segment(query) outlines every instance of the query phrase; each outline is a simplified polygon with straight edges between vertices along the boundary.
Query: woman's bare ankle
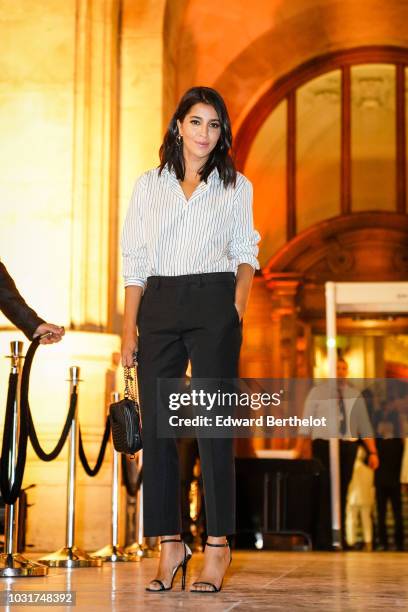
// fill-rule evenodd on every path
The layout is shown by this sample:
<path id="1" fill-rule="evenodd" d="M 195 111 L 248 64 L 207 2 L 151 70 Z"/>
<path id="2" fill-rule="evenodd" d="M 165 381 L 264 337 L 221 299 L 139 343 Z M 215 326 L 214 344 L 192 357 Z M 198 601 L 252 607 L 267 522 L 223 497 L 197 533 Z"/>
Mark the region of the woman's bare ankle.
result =
<path id="1" fill-rule="evenodd" d="M 212 544 L 227 544 L 228 542 L 227 537 L 225 536 L 212 536 L 208 535 L 207 538 L 207 543 Z"/>
<path id="2" fill-rule="evenodd" d="M 178 534 L 168 535 L 163 535 L 159 536 L 159 541 L 162 542 L 165 540 L 181 540 L 181 536 L 179 532 Z"/>
<path id="3" fill-rule="evenodd" d="M 182 542 L 180 534 L 160 536 L 160 557 L 165 559 L 170 558 L 179 553 L 179 550 L 181 550 Z"/>

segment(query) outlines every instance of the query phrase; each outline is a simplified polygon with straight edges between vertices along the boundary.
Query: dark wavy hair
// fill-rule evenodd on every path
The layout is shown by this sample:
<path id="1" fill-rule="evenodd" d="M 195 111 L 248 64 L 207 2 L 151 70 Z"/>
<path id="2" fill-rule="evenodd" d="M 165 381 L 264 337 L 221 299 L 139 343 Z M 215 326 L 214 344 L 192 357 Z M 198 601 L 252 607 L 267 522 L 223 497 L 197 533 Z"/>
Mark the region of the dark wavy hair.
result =
<path id="1" fill-rule="evenodd" d="M 217 168 L 226 189 L 230 185 L 235 185 L 237 173 L 231 152 L 232 142 L 232 134 L 229 116 L 224 100 L 216 90 L 208 87 L 199 86 L 188 89 L 182 97 L 170 122 L 159 152 L 160 160 L 159 175 L 167 164 L 169 171 L 174 170 L 178 179 L 183 181 L 185 174 L 185 165 L 182 146 L 177 143 L 178 129 L 177 120 L 182 122 L 192 106 L 198 103 L 202 103 L 210 105 L 214 108 L 219 118 L 221 131 L 220 137 L 206 162 L 199 172 L 202 180 L 206 182 L 213 169 Z"/>

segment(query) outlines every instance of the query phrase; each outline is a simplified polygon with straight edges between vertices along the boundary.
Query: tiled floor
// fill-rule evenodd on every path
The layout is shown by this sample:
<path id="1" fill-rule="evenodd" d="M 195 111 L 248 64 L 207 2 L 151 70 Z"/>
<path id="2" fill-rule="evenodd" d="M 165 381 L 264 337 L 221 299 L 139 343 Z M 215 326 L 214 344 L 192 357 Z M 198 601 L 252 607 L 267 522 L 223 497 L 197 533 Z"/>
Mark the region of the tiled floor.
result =
<path id="1" fill-rule="evenodd" d="M 194 594 L 180 591 L 180 579 L 176 580 L 173 592 L 154 594 L 145 592 L 144 585 L 154 576 L 157 559 L 146 559 L 139 563 L 105 563 L 102 568 L 88 568 L 72 570 L 50 569 L 48 577 L 41 578 L 0 579 L 0 589 L 37 590 L 76 590 L 76 606 L 64 610 L 102 611 L 106 610 L 125 611 L 173 612 L 177 610 L 199 612 L 246 612 L 252 610 L 283 610 L 290 612 L 296 610 L 354 612 L 372 610 L 387 612 L 395 609 L 408 610 L 408 553 L 320 553 L 252 552 L 234 551 L 233 562 L 225 580 L 222 592 L 218 594 Z M 201 554 L 195 554 L 189 568 L 188 583 L 192 582 L 198 572 L 201 562 Z M 9 607 L 10 612 L 30 609 L 22 606 Z M 47 608 L 35 606 L 34 610 L 42 610 Z"/>

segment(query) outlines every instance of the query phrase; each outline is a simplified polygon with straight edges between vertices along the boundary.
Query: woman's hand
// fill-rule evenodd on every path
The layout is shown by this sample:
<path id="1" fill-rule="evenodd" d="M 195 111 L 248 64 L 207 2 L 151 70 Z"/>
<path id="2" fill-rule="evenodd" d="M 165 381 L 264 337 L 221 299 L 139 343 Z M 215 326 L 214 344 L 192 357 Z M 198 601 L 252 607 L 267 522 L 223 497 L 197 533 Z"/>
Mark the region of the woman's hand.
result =
<path id="1" fill-rule="evenodd" d="M 235 306 L 237 310 L 240 322 L 241 322 L 246 310 L 254 274 L 254 270 L 252 266 L 246 263 L 243 263 L 238 266 L 236 278 L 235 297 Z"/>
<path id="2" fill-rule="evenodd" d="M 134 354 L 137 350 L 138 346 L 138 339 L 136 329 L 135 327 L 134 330 L 124 331 L 122 337 L 122 345 L 121 349 L 122 361 L 122 366 L 132 367 L 134 364 Z"/>
<path id="3" fill-rule="evenodd" d="M 245 312 L 245 308 L 239 304 L 240 303 L 235 302 L 235 307 L 237 311 L 240 323 L 243 317 Z"/>

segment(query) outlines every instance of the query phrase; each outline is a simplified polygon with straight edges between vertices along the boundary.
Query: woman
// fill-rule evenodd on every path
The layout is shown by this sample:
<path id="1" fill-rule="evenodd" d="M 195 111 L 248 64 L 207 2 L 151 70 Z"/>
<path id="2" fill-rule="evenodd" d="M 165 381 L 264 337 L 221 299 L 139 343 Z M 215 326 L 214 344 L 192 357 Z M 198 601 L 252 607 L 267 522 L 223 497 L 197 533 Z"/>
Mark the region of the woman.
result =
<path id="1" fill-rule="evenodd" d="M 160 166 L 143 174 L 136 183 L 125 222 L 122 238 L 125 288 L 125 304 L 122 349 L 122 365 L 132 365 L 134 351 L 138 350 L 138 374 L 143 427 L 144 525 L 145 536 L 161 536 L 161 553 L 157 576 L 146 589 L 154 592 L 172 589 L 174 575 L 182 568 L 182 586 L 184 590 L 187 563 L 192 551 L 181 541 L 180 500 L 178 457 L 175 439 L 157 438 L 156 378 L 183 378 L 190 359 L 193 378 L 237 377 L 239 352 L 242 338 L 242 318 L 246 309 L 254 272 L 259 266 L 257 259 L 259 235 L 253 228 L 252 187 L 249 181 L 236 171 L 230 153 L 232 140 L 230 122 L 224 101 L 214 89 L 196 86 L 184 94 L 170 123 L 160 150 Z M 233 439 L 199 439 L 199 445 L 206 509 L 208 539 L 204 554 L 204 564 L 198 581 L 192 585 L 192 592 L 215 592 L 220 590 L 223 578 L 231 559 L 227 537 L 235 531 L 235 485 Z M 139 339 L 136 332 L 137 319 Z"/>

